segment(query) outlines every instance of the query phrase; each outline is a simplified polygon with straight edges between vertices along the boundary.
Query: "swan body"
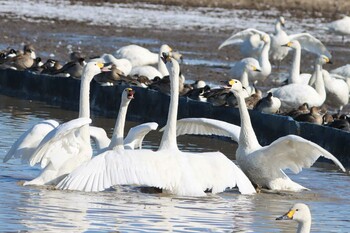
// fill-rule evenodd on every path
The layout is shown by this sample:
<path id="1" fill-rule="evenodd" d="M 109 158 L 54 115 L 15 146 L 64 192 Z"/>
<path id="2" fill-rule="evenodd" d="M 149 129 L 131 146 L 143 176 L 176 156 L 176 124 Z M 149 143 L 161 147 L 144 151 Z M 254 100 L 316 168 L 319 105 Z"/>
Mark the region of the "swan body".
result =
<path id="1" fill-rule="evenodd" d="M 285 111 L 289 111 L 297 108 L 302 104 L 306 103 L 310 106 L 321 106 L 324 102 L 326 98 L 326 93 L 324 83 L 322 76 L 322 65 L 331 61 L 328 57 L 321 55 L 316 61 L 314 76 L 315 74 L 315 83 L 314 88 L 308 85 L 295 83 L 290 84 L 280 87 L 269 90 L 274 96 L 280 99 L 281 103 L 281 109 Z"/>
<path id="2" fill-rule="evenodd" d="M 46 135 L 51 131 L 56 128 L 59 124 L 56 120 L 44 120 L 33 126 L 21 135 L 12 146 L 4 158 L 2 162 L 6 162 L 13 157 L 16 158 L 21 158 L 22 163 L 29 163 L 29 160 L 35 150 Z"/>
<path id="3" fill-rule="evenodd" d="M 311 228 L 312 219 L 311 214 L 309 207 L 305 204 L 301 203 L 295 203 L 287 213 L 275 219 L 278 220 L 293 220 L 297 222 L 298 224 L 297 233 L 309 233 Z"/>
<path id="4" fill-rule="evenodd" d="M 331 154 L 323 148 L 312 142 L 295 135 L 287 135 L 276 140 L 269 145 L 263 147 L 259 144 L 251 124 L 250 117 L 244 99 L 241 94 L 243 90 L 241 83 L 237 80 L 230 80 L 231 89 L 237 98 L 241 119 L 241 131 L 238 143 L 238 148 L 236 152 L 236 158 L 240 167 L 253 183 L 260 187 L 276 190 L 300 191 L 306 188 L 291 180 L 282 170 L 287 168 L 291 170 L 295 173 L 299 173 L 304 168 L 308 168 L 321 156 L 331 160 L 345 172 L 343 165 Z"/>
<path id="5" fill-rule="evenodd" d="M 138 45 L 131 44 L 133 45 L 129 45 L 122 47 L 115 52 L 114 56 L 117 58 L 124 58 L 128 59 L 131 63 L 132 67 L 149 65 L 158 63 L 158 54 L 152 52 L 145 48 Z"/>
<path id="6" fill-rule="evenodd" d="M 132 64 L 128 59 L 122 58 L 118 59 L 116 58 L 111 54 L 104 54 L 97 58 L 91 59 L 91 61 L 94 61 L 104 63 L 111 63 L 115 65 L 118 70 L 122 71 L 125 76 L 129 75 L 132 69 Z"/>
<path id="7" fill-rule="evenodd" d="M 349 101 L 349 88 L 346 82 L 342 79 L 338 79 L 334 77 L 331 76 L 328 71 L 322 69 L 322 73 L 325 84 L 326 93 L 326 98 L 325 103 L 328 105 L 341 111 L 343 108 L 343 106 L 347 105 Z"/>
<path id="8" fill-rule="evenodd" d="M 329 31 L 334 32 L 334 33 L 342 35 L 342 39 L 344 43 L 344 36 L 346 35 L 350 35 L 350 27 L 349 29 L 350 22 L 350 18 L 349 16 L 345 16 L 341 19 L 337 20 L 330 23 L 329 23 L 327 27 L 328 27 Z"/>
<path id="9" fill-rule="evenodd" d="M 166 57 L 167 64 L 170 75 L 171 85 L 171 97 L 167 122 L 158 151 L 144 150 L 145 149 L 133 151 L 119 148 L 113 150 L 109 150 L 95 157 L 90 161 L 84 164 L 74 171 L 56 186 L 61 189 L 69 189 L 85 191 L 101 191 L 114 185 L 128 184 L 145 185 L 161 188 L 173 194 L 191 196 L 205 196 L 204 190 L 210 190 L 215 193 L 224 191 L 228 187 L 233 187 L 238 186 L 241 193 L 250 194 L 255 193 L 255 190 L 243 172 L 224 155 L 218 152 L 200 153 L 194 153 L 182 152 L 178 149 L 176 139 L 176 123 L 178 103 L 178 98 L 179 66 L 176 60 L 170 57 Z"/>
<path id="10" fill-rule="evenodd" d="M 339 78 L 344 80 L 347 84 L 350 90 L 350 64 L 348 64 L 341 67 L 339 67 L 330 71 L 331 76 L 334 76 L 335 78 Z M 337 75 L 339 76 L 336 76 Z"/>

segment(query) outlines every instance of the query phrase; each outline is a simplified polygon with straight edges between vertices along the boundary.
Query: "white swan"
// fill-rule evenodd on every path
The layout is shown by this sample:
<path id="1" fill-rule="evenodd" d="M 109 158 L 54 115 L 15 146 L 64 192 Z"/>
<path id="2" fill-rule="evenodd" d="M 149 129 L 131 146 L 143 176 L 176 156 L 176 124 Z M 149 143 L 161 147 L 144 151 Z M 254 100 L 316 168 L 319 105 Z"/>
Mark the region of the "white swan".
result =
<path id="1" fill-rule="evenodd" d="M 270 58 L 273 61 L 277 61 L 279 66 L 282 60 L 288 55 L 289 49 L 281 46 L 289 42 L 290 40 L 288 34 L 281 28 L 285 26 L 285 21 L 284 17 L 280 16 L 276 20 L 274 33 L 270 35 L 271 39 Z"/>
<path id="2" fill-rule="evenodd" d="M 339 78 L 344 80 L 347 84 L 350 91 L 350 64 L 348 64 L 337 68 L 330 71 L 331 76 L 334 76 L 334 79 L 335 78 Z M 337 76 L 334 75 L 339 75 Z"/>
<path id="3" fill-rule="evenodd" d="M 262 43 L 261 52 L 258 56 L 258 62 L 261 68 L 261 72 L 257 73 L 257 71 L 248 78 L 252 81 L 259 81 L 263 80 L 270 75 L 271 71 L 271 64 L 269 60 L 269 53 L 271 40 L 269 35 L 263 32 L 259 31 L 258 30 L 249 28 L 239 33 L 240 34 L 240 38 L 248 37 L 249 38 L 253 36 L 251 35 L 256 35 L 252 38 L 255 38 L 255 36 L 257 36 L 261 39 Z M 234 77 L 241 77 L 243 72 L 244 72 L 245 66 L 245 62 L 243 62 L 247 59 L 251 60 L 256 59 L 252 57 L 250 58 L 246 58 L 234 63 L 231 68 L 231 72 Z M 236 37 L 234 36 L 232 40 L 232 37 L 231 37 L 221 44 L 219 48 L 220 49 L 225 46 L 229 45 L 236 42 Z"/>
<path id="4" fill-rule="evenodd" d="M 344 43 L 344 36 L 346 35 L 350 35 L 350 27 L 349 29 L 350 21 L 350 17 L 348 16 L 344 16 L 343 18 L 332 22 L 327 25 L 328 30 L 337 34 L 342 35 L 342 40 Z"/>
<path id="5" fill-rule="evenodd" d="M 312 219 L 311 214 L 309 207 L 305 204 L 301 203 L 295 203 L 287 213 L 275 219 L 278 220 L 294 220 L 299 223 L 298 224 L 298 228 L 296 232 L 299 233 L 308 233 L 310 232 Z"/>
<path id="6" fill-rule="evenodd" d="M 138 45 L 137 45 L 131 44 L 133 45 L 129 45 L 122 47 L 115 52 L 114 55 L 117 58 L 124 58 L 128 59 L 131 63 L 133 67 L 149 65 L 156 64 L 158 61 L 158 54 L 152 52 L 145 48 Z"/>
<path id="7" fill-rule="evenodd" d="M 315 74 L 315 81 L 314 88 L 308 85 L 304 84 L 294 83 L 290 84 L 280 87 L 269 90 L 274 96 L 280 99 L 281 103 L 281 110 L 286 111 L 298 108 L 300 106 L 306 102 L 309 106 L 321 106 L 324 102 L 326 98 L 326 94 L 323 77 L 322 76 L 322 65 L 331 62 L 329 58 L 321 54 L 316 60 L 315 69 L 314 76 Z M 295 44 L 295 41 L 290 42 Z"/>
<path id="8" fill-rule="evenodd" d="M 92 150 L 90 142 L 89 123 L 91 122 L 90 117 L 90 106 L 89 102 L 90 82 L 96 74 L 100 73 L 100 71 L 104 64 L 97 62 L 90 62 L 84 66 L 83 73 L 81 80 L 79 111 L 79 118 L 60 125 L 47 134 L 41 142 L 36 150 L 30 158 L 30 166 L 40 162 L 42 167 L 45 167 L 39 176 L 33 180 L 28 182 L 25 182 L 24 185 L 40 185 L 55 184 L 67 174 L 73 170 L 83 162 L 90 159 L 92 155 Z"/>
<path id="9" fill-rule="evenodd" d="M 262 147 L 259 143 L 252 127 L 249 114 L 242 94 L 243 91 L 241 83 L 237 80 L 232 80 L 228 83 L 231 85 L 231 90 L 235 95 L 238 100 L 238 104 L 241 118 L 241 130 L 236 157 L 238 163 L 241 168 L 254 184 L 260 187 L 276 190 L 280 190 L 299 191 L 305 188 L 291 180 L 282 170 L 287 168 L 296 173 L 300 172 L 304 168 L 308 168 L 321 156 L 331 160 L 345 172 L 345 169 L 339 161 L 331 154 L 323 148 L 312 142 L 304 139 L 298 136 L 292 135 L 285 136 L 278 139 L 267 146 Z"/>
<path id="10" fill-rule="evenodd" d="M 91 161 L 84 164 L 74 171 L 58 184 L 56 188 L 89 191 L 101 191 L 114 185 L 123 184 L 127 184 L 146 185 L 161 188 L 172 193 L 177 195 L 196 196 L 205 196 L 204 191 L 208 189 L 215 193 L 224 191 L 228 187 L 238 186 L 240 192 L 247 194 L 255 193 L 254 188 L 241 170 L 224 155 L 218 152 L 196 153 L 182 152 L 178 150 L 176 139 L 176 123 L 178 103 L 178 98 L 179 66 L 176 60 L 168 57 L 168 69 L 170 74 L 171 86 L 171 96 L 167 123 L 163 135 L 158 151 L 144 150 L 109 150 L 93 158 Z"/>
<path id="11" fill-rule="evenodd" d="M 168 53 L 172 52 L 172 48 L 169 46 L 165 44 L 160 47 L 159 53 L 157 56 L 158 61 L 157 62 L 158 67 L 156 68 L 152 66 L 146 65 L 148 66 L 133 66 L 133 67 L 130 73 L 131 76 L 137 75 L 140 76 L 145 76 L 152 80 L 153 78 L 157 77 L 162 78 L 165 76 L 169 75 L 169 73 L 164 63 L 162 62 L 161 57 L 162 53 Z"/>
<path id="12" fill-rule="evenodd" d="M 322 72 L 323 77 L 325 85 L 326 94 L 326 98 L 325 103 L 329 106 L 335 108 L 340 111 L 342 110 L 344 106 L 348 104 L 349 100 L 349 87 L 345 81 L 343 79 L 339 78 L 335 78 L 336 75 L 330 75 L 328 71 L 323 69 Z"/>

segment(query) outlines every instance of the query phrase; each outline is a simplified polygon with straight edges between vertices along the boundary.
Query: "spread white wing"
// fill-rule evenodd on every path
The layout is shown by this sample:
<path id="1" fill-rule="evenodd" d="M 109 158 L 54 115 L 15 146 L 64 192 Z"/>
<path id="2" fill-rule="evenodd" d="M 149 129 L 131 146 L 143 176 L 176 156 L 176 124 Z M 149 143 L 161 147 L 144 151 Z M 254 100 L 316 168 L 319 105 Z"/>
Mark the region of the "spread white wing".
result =
<path id="1" fill-rule="evenodd" d="M 144 123 L 131 128 L 128 133 L 125 139 L 124 140 L 124 148 L 129 149 L 133 149 L 142 148 L 142 143 L 144 138 L 150 131 L 155 130 L 158 128 L 158 124 L 155 122 L 150 122 L 148 123 Z"/>
<path id="2" fill-rule="evenodd" d="M 249 41 L 251 36 L 258 35 L 259 37 L 262 35 L 267 34 L 263 32 L 252 28 L 248 28 L 248 29 L 233 34 L 220 45 L 219 48 L 220 49 L 228 45 L 235 44 L 240 44 L 246 41 Z M 262 46 L 263 42 L 264 41 L 257 40 L 255 45 L 254 43 L 253 45 L 254 47 L 258 47 Z"/>
<path id="3" fill-rule="evenodd" d="M 333 57 L 321 41 L 308 33 L 300 33 L 298 34 L 289 35 L 290 40 L 298 40 L 301 46 L 301 48 L 309 52 L 319 55 L 324 55 L 328 57 L 330 59 Z"/>

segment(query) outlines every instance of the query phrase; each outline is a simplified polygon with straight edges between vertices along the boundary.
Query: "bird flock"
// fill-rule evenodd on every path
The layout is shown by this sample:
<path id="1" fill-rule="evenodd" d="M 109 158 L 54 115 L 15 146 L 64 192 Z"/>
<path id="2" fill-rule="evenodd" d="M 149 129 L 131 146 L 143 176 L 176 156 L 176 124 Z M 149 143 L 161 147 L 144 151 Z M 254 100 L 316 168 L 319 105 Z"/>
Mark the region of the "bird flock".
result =
<path id="1" fill-rule="evenodd" d="M 298 121 L 305 121 L 321 125 L 327 125 L 346 130 L 350 129 L 347 115 L 340 112 L 349 102 L 350 64 L 330 71 L 325 70 L 323 66 L 331 62 L 332 54 L 321 41 L 308 33 L 302 33 L 289 35 L 283 29 L 286 21 L 282 16 L 276 19 L 274 33 L 270 34 L 251 28 L 233 34 L 218 47 L 220 51 L 230 45 L 238 46 L 244 58 L 233 63 L 230 70 L 230 80 L 225 81 L 221 87 L 211 88 L 202 79 L 189 84 L 181 70 L 182 55 L 164 43 L 156 54 L 138 45 L 129 45 L 121 48 L 113 54 L 104 54 L 98 57 L 87 59 L 78 52 L 71 53 L 69 62 L 63 65 L 53 59 L 49 59 L 44 63 L 36 55 L 33 45 L 25 45 L 22 52 L 10 48 L 0 52 L 0 69 L 12 69 L 65 78 L 75 78 L 81 80 L 78 118 L 61 124 L 53 120 L 46 120 L 34 125 L 18 138 L 4 158 L 4 163 L 13 158 L 17 158 L 31 166 L 40 165 L 42 169 L 38 177 L 30 181 L 26 181 L 23 185 L 52 185 L 61 190 L 75 190 L 89 192 L 103 191 L 117 185 L 130 185 L 155 187 L 173 195 L 188 196 L 206 196 L 208 191 L 214 194 L 222 192 L 229 188 L 237 188 L 240 193 L 251 195 L 262 189 L 298 192 L 309 189 L 289 179 L 283 170 L 288 169 L 298 174 L 303 168 L 309 168 L 321 156 L 330 160 L 342 171 L 347 171 L 337 158 L 319 145 L 295 135 L 289 135 L 279 138 L 267 146 L 260 146 L 250 119 L 249 109 L 271 114 L 282 114 L 293 118 Z M 158 128 L 156 121 L 141 124 L 131 129 L 125 138 L 124 129 L 128 106 L 134 97 L 133 85 L 157 90 L 170 95 L 169 111 L 166 126 L 160 130 L 163 134 L 158 150 L 142 149 L 142 142 L 147 133 Z M 121 101 L 112 137 L 108 138 L 104 129 L 91 126 L 90 111 L 90 83 L 93 80 L 104 86 L 127 85 L 121 96 Z M 204 118 L 188 118 L 177 120 L 179 95 L 200 101 L 205 101 L 217 106 L 238 107 L 241 119 L 240 126 L 217 120 Z M 177 136 L 184 134 L 209 135 L 226 136 L 237 142 L 236 163 L 230 160 L 222 152 L 211 152 L 199 153 L 179 151 L 177 144 Z M 279 86 L 263 92 L 258 86 L 268 79 L 273 70 L 272 62 L 278 63 L 278 68 L 289 53 L 293 54 L 292 62 L 287 80 Z M 289 212 L 277 219 L 293 219 L 299 222 L 298 232 L 309 232 L 311 227 L 311 216 L 308 206 L 300 203 L 293 206 Z M 299 73 L 304 51 L 315 55 L 314 70 L 311 74 Z M 346 32 L 341 32 L 343 21 L 337 21 L 329 25 L 331 30 L 337 33 L 350 34 Z M 95 153 L 92 148 L 92 140 L 97 148 Z M 333 114 L 326 107 L 336 110 Z M 349 16 L 342 19 L 349 21 Z"/>

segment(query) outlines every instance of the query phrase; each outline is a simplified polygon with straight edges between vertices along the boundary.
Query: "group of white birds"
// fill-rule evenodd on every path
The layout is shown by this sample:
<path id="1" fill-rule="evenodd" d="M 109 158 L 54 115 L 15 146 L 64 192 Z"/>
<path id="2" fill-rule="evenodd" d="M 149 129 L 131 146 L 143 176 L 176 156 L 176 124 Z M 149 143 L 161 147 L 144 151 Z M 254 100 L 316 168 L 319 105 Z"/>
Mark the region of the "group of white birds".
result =
<path id="1" fill-rule="evenodd" d="M 260 145 L 253 129 L 245 101 L 250 81 L 264 79 L 272 72 L 269 57 L 280 62 L 288 54 L 288 47 L 293 48 L 295 52 L 288 85 L 272 90 L 273 95 L 280 97 L 282 105 L 286 108 L 307 102 L 311 105 L 321 105 L 326 97 L 325 93 L 326 71 L 322 70 L 322 65 L 330 61 L 331 55 L 319 40 L 306 33 L 288 36 L 282 29 L 285 20 L 280 16 L 276 22 L 275 33 L 270 35 L 254 29 L 249 29 L 233 35 L 220 46 L 220 48 L 236 42 L 241 43 L 242 52 L 252 57 L 244 59 L 234 65 L 234 74 L 242 77 L 248 70 L 249 76 L 240 81 L 236 79 L 229 80 L 226 86 L 236 97 L 241 118 L 240 126 L 216 120 L 203 118 L 190 118 L 177 120 L 180 73 L 180 66 L 169 46 L 165 46 L 153 59 L 158 62 L 158 70 L 162 75 L 169 74 L 171 94 L 167 122 L 163 130 L 163 134 L 158 151 L 142 149 L 142 140 L 149 131 L 157 129 L 158 125 L 154 122 L 142 124 L 131 129 L 124 139 L 124 128 L 128 105 L 134 97 L 134 90 L 127 88 L 122 93 L 120 106 L 112 138 L 108 138 L 106 133 L 103 129 L 91 126 L 89 98 L 89 88 L 90 82 L 96 74 L 100 73 L 103 66 L 102 62 L 111 62 L 110 56 L 106 55 L 85 65 L 81 81 L 79 117 L 63 124 L 51 120 L 46 120 L 35 125 L 23 134 L 13 145 L 4 158 L 4 163 L 12 158 L 21 158 L 23 163 L 28 163 L 32 166 L 38 164 L 42 167 L 42 171 L 38 177 L 30 181 L 26 181 L 23 185 L 53 185 L 60 190 L 76 190 L 90 192 L 102 191 L 117 185 L 131 185 L 156 187 L 175 195 L 192 196 L 205 196 L 206 192 L 217 193 L 223 192 L 228 188 L 237 187 L 241 194 L 256 194 L 255 187 L 283 191 L 300 191 L 308 189 L 291 180 L 282 170 L 289 169 L 297 174 L 304 168 L 308 168 L 321 156 L 331 160 L 345 173 L 345 169 L 335 156 L 316 144 L 295 135 L 287 135 L 266 146 Z M 183 152 L 178 149 L 176 137 L 182 134 L 193 134 L 218 135 L 230 137 L 238 143 L 236 157 L 238 166 L 221 152 L 207 152 L 203 153 Z M 314 75 L 300 75 L 300 60 L 301 48 L 318 55 Z M 146 55 L 135 52 L 135 47 L 131 45 L 131 51 L 125 48 L 117 51 L 128 55 L 134 64 L 130 67 L 140 67 L 146 64 L 141 61 Z M 298 213 L 306 208 L 294 207 L 286 216 L 297 220 Z M 96 142 L 97 152 L 93 154 L 91 139 Z M 307 85 L 307 78 L 314 83 L 314 87 Z"/>

